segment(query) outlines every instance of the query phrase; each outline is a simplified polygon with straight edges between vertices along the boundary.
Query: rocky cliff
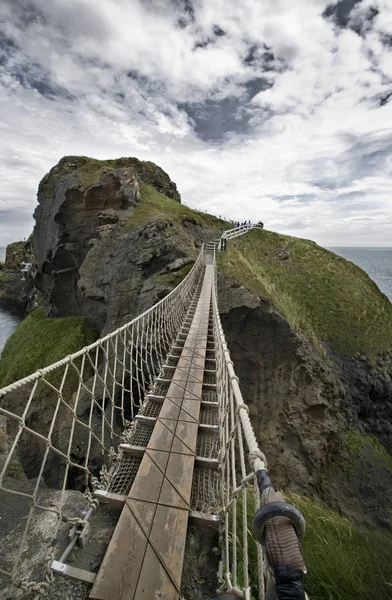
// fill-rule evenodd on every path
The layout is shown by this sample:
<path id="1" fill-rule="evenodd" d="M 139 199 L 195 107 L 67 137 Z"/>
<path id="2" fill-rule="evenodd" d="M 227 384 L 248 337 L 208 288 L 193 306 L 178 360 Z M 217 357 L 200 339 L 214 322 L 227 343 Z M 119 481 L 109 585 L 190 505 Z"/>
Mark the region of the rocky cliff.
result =
<path id="1" fill-rule="evenodd" d="M 255 430 L 268 459 L 274 480 L 285 489 L 310 493 L 366 523 L 391 528 L 391 505 L 383 499 L 390 497 L 392 488 L 392 364 L 391 360 L 392 305 L 365 274 L 355 266 L 310 242 L 260 230 L 228 243 L 228 250 L 219 257 L 219 298 L 222 320 L 245 400 L 249 405 Z M 159 167 L 133 159 L 105 161 L 66 156 L 40 183 L 32 244 L 35 253 L 34 280 L 50 316 L 83 318 L 102 335 L 145 310 L 175 286 L 188 271 L 203 241 L 216 238 L 229 225 L 220 219 L 194 211 L 182 205 L 175 185 Z M 17 336 L 6 354 L 10 364 L 17 352 Z M 5 362 L 0 372 L 24 375 Z M 50 362 L 50 347 L 40 355 Z M 28 362 L 31 371 L 44 365 Z"/>
<path id="2" fill-rule="evenodd" d="M 31 240 L 11 243 L 7 247 L 5 261 L 4 263 L 0 262 L 0 306 L 17 315 L 24 316 L 34 305 L 33 281 L 31 274 L 31 266 L 34 259 L 31 246 Z"/>
<path id="3" fill-rule="evenodd" d="M 219 255 L 219 307 L 230 350 L 259 440 L 268 457 L 273 479 L 286 489 L 313 494 L 358 520 L 373 526 L 392 527 L 391 503 L 384 501 L 392 492 L 392 365 L 391 354 L 392 332 L 392 305 L 365 273 L 356 266 L 308 241 L 263 231 L 254 231 L 230 243 L 227 253 Z"/>
<path id="4" fill-rule="evenodd" d="M 175 185 L 164 171 L 152 163 L 127 158 L 110 161 L 98 161 L 81 157 L 64 157 L 40 183 L 38 195 L 39 205 L 35 212 L 36 225 L 33 232 L 32 243 L 36 257 L 35 286 L 44 296 L 51 316 L 84 316 L 102 333 L 109 331 L 140 313 L 168 292 L 176 281 L 177 274 L 194 260 L 202 241 L 216 237 L 218 231 L 227 227 L 225 223 L 208 215 L 197 214 L 180 204 L 180 196 Z"/>

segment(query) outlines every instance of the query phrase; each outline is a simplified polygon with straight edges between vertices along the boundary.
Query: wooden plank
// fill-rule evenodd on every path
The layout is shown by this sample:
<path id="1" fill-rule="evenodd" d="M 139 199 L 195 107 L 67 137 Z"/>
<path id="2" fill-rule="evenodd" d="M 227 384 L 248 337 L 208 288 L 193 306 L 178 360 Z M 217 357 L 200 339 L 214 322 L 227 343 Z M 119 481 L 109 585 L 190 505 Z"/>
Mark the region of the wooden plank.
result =
<path id="1" fill-rule="evenodd" d="M 119 494 L 110 493 L 102 490 L 95 490 L 93 494 L 96 499 L 98 499 L 101 504 L 107 505 L 113 508 L 122 509 L 126 498 L 126 496 Z"/>
<path id="2" fill-rule="evenodd" d="M 147 549 L 140 575 L 134 600 L 152 600 L 162 598 L 162 600 L 178 600 L 181 583 L 181 578 L 184 554 L 183 541 L 185 542 L 189 511 L 161 506 L 158 506 L 150 538 L 152 543 Z"/>
<path id="3" fill-rule="evenodd" d="M 94 584 L 90 598 L 102 600 L 147 600 L 151 599 L 178 600 L 180 589 L 190 503 L 200 408 L 202 394 L 212 285 L 212 269 L 206 271 L 200 298 L 184 344 L 178 343 L 181 353 L 159 415 L 133 484 L 127 498 L 117 526 Z"/>
<path id="4" fill-rule="evenodd" d="M 122 512 L 90 594 L 89 598 L 96 600 L 128 600 L 133 599 L 147 546 L 147 536 L 126 503 Z M 149 534 L 156 507 L 152 504 L 142 502 L 140 506 L 140 512 L 144 512 L 143 522 Z"/>
<path id="5" fill-rule="evenodd" d="M 90 584 L 93 584 L 96 578 L 96 574 L 92 572 L 82 569 L 77 568 L 61 562 L 54 560 L 51 564 L 51 570 L 56 573 L 67 577 L 73 580 Z"/>
<path id="6" fill-rule="evenodd" d="M 192 478 L 188 474 L 193 473 L 194 461 L 194 456 L 183 454 L 179 454 L 171 453 L 166 467 L 165 478 L 163 482 L 159 499 L 159 503 L 170 506 L 179 507 L 189 509 L 189 505 L 191 496 L 192 484 Z"/>

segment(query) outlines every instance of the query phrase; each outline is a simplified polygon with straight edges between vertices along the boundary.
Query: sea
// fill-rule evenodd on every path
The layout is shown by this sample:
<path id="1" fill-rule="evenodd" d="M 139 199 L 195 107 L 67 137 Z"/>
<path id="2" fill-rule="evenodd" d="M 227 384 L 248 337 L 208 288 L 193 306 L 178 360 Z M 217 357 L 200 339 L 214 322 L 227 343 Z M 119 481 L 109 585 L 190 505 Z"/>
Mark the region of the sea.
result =
<path id="1" fill-rule="evenodd" d="M 392 303 L 392 248 L 380 247 L 328 247 L 329 250 L 349 260 L 364 270 L 370 277 L 377 284 L 379 288 L 389 299 Z"/>
<path id="2" fill-rule="evenodd" d="M 392 248 L 362 247 L 329 247 L 328 249 L 337 254 L 353 262 L 365 271 L 376 283 L 380 289 L 389 299 L 392 303 Z M 8 338 L 12 333 L 20 321 L 19 318 L 0 308 L 0 355 Z M 0 261 L 3 261 L 5 257 L 5 248 L 0 247 Z"/>

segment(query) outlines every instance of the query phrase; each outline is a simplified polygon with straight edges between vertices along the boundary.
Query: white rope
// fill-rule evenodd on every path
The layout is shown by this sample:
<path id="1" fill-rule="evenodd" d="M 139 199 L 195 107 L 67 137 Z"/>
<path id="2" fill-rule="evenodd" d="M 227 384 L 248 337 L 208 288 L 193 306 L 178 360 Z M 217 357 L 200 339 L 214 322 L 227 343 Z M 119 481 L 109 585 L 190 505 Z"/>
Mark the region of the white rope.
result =
<path id="1" fill-rule="evenodd" d="M 52 560 L 54 549 L 51 542 L 65 538 L 69 524 L 84 523 L 74 506 L 74 495 L 69 496 L 69 489 L 80 489 L 80 505 L 97 506 L 97 501 L 91 494 L 89 486 L 93 485 L 97 489 L 107 489 L 119 459 L 118 447 L 121 442 L 132 439 L 135 413 L 153 386 L 188 311 L 204 269 L 204 253 L 203 247 L 192 270 L 174 290 L 150 309 L 128 323 L 90 345 L 0 390 L 0 425 L 6 459 L 0 464 L 0 493 L 20 505 L 19 525 L 2 542 L 0 575 L 8 579 L 10 585 L 37 592 L 47 587 L 52 575 L 47 557 Z M 36 527 L 42 518 L 49 547 L 40 549 L 45 556 L 41 558 L 33 543 L 37 536 Z M 19 481 L 14 475 L 24 477 L 23 466 L 26 456 L 34 454 L 34 466 L 28 480 Z M 0 517 L 6 525 L 5 503 L 0 503 Z M 46 484 L 47 477 L 55 478 L 56 490 Z"/>
<path id="2" fill-rule="evenodd" d="M 121 457 L 120 442 L 130 442 L 138 432 L 133 419 L 148 392 L 158 393 L 160 384 L 157 379 L 194 296 L 204 269 L 204 253 L 202 249 L 191 272 L 173 291 L 150 309 L 111 333 L 67 357 L 1 389 L 0 396 L 0 425 L 4 430 L 7 447 L 6 457 L 0 472 L 0 492 L 29 502 L 30 506 L 21 513 L 19 526 L 10 533 L 14 548 L 9 552 L 10 545 L 6 539 L 0 551 L 5 554 L 0 573 L 15 585 L 38 592 L 49 585 L 51 574 L 48 561 L 42 560 L 41 577 L 37 577 L 38 567 L 30 541 L 34 538 L 34 525 L 42 512 L 52 516 L 48 546 L 45 556 L 53 558 L 52 540 L 56 541 L 64 522 L 80 524 L 84 520 L 69 511 L 71 501 L 67 491 L 75 486 L 70 479 L 78 480 L 77 488 L 85 492 L 86 506 L 96 506 L 97 502 L 90 492 L 89 485 L 106 490 Z M 221 531 L 221 542 L 224 553 L 224 579 L 226 587 L 249 600 L 254 593 L 253 570 L 257 572 L 258 596 L 262 598 L 263 579 L 261 551 L 250 533 L 249 519 L 254 515 L 253 496 L 254 471 L 266 468 L 266 460 L 257 443 L 226 342 L 218 311 L 216 279 L 216 266 L 212 300 L 212 308 L 215 345 L 220 451 L 220 500 L 215 508 L 222 512 L 224 526 Z M 12 478 L 13 469 L 17 470 L 31 447 L 39 458 L 39 464 L 28 482 L 18 482 Z M 249 224 L 224 232 L 222 239 L 232 239 L 254 228 Z M 57 491 L 49 490 L 44 480 L 54 472 L 58 474 Z M 42 413 L 43 406 L 46 416 L 53 411 L 46 428 L 36 416 Z M 18 406 L 23 405 L 21 410 L 15 411 L 15 393 Z"/>
<path id="3" fill-rule="evenodd" d="M 224 583 L 221 589 L 226 589 L 246 599 L 257 596 L 261 600 L 265 598 L 264 574 L 266 570 L 266 564 L 261 545 L 255 541 L 251 532 L 251 522 L 256 511 L 260 507 L 260 503 L 255 474 L 258 470 L 267 468 L 267 461 L 257 442 L 249 416 L 249 408 L 243 398 L 223 330 L 218 309 L 216 271 L 215 266 L 215 280 L 212 299 L 219 420 L 221 491 L 221 502 L 220 511 L 223 515 L 224 526 L 221 535 L 221 545 L 224 550 Z M 255 226 L 248 224 L 223 233 L 222 239 L 231 239 L 248 232 Z"/>

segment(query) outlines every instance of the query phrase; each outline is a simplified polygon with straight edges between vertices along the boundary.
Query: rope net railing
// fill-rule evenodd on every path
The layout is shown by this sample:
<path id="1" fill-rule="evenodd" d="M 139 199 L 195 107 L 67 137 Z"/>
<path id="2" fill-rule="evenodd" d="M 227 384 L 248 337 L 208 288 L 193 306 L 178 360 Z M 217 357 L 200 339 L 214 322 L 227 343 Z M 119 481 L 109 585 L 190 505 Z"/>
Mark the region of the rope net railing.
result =
<path id="1" fill-rule="evenodd" d="M 267 472 L 267 461 L 259 447 L 250 421 L 248 407 L 244 402 L 224 335 L 218 309 L 216 267 L 212 304 L 216 365 L 216 373 L 219 426 L 220 500 L 215 504 L 222 518 L 221 537 L 222 560 L 220 576 L 223 589 L 245 599 L 274 600 L 278 599 L 305 600 L 302 581 L 306 568 L 302 558 L 299 540 L 303 537 L 305 526 L 303 517 L 296 508 L 286 503 L 282 494 L 274 490 Z"/>
<path id="2" fill-rule="evenodd" d="M 204 253 L 202 249 L 190 273 L 171 293 L 143 314 L 85 348 L 0 390 L 0 530 L 3 538 L 0 556 L 0 586 L 5 589 L 22 588 L 23 592 L 39 593 L 49 586 L 52 576 L 49 564 L 64 551 L 61 540 L 66 540 L 70 524 L 83 526 L 86 516 L 97 503 L 92 494 L 93 488 L 107 489 L 118 462 L 118 447 L 121 442 L 127 442 L 137 426 L 134 419 L 148 392 L 154 392 L 154 380 L 159 375 L 204 273 Z"/>

